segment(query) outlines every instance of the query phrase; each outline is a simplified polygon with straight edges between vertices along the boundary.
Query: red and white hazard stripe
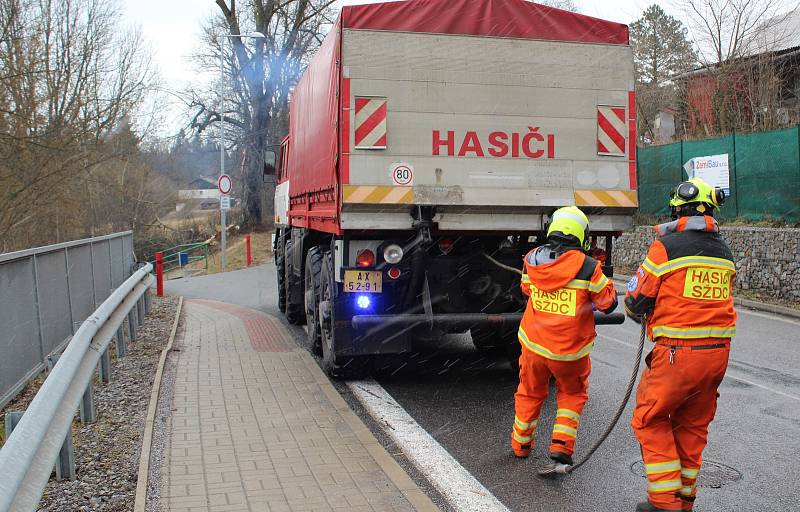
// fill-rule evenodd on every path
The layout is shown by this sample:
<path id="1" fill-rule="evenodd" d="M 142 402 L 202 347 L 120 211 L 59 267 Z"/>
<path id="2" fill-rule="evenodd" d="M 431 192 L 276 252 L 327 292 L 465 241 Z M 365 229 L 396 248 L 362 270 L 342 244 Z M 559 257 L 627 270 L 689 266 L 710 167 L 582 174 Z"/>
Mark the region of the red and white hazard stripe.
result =
<path id="1" fill-rule="evenodd" d="M 613 106 L 597 106 L 597 113 L 598 132 L 597 143 L 597 152 L 602 155 L 623 156 L 626 154 L 626 140 L 627 124 L 625 108 Z"/>
<path id="2" fill-rule="evenodd" d="M 356 111 L 355 116 L 355 149 L 385 149 L 387 145 L 387 98 L 363 97 L 355 97 L 355 104 Z"/>

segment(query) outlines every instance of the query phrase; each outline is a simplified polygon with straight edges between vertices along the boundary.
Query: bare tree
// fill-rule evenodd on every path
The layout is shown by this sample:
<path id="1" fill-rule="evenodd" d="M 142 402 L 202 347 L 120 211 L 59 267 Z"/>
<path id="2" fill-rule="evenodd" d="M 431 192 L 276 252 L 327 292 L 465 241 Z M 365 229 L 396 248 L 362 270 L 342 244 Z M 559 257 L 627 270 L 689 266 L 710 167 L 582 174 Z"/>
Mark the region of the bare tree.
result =
<path id="1" fill-rule="evenodd" d="M 119 16 L 116 0 L 0 0 L 0 241 L 0 250 L 91 234 L 107 225 L 104 214 L 93 207 L 103 192 L 87 193 L 86 188 L 99 166 L 136 150 L 136 145 L 110 144 L 115 132 L 140 104 L 153 78 L 148 55 L 144 51 L 138 32 L 120 30 L 117 23 Z"/>
<path id="2" fill-rule="evenodd" d="M 262 201 L 267 198 L 267 209 L 271 210 L 271 187 L 262 194 L 263 151 L 266 145 L 278 143 L 288 130 L 288 104 L 290 91 L 299 78 L 310 56 L 317 48 L 333 21 L 333 0 L 256 0 L 246 3 L 244 9 L 240 9 L 235 0 L 215 0 L 222 16 L 210 21 L 204 33 L 209 52 L 198 56 L 198 60 L 204 68 L 222 72 L 225 95 L 224 109 L 219 108 L 220 102 L 213 101 L 211 93 L 197 94 L 194 101 L 195 113 L 192 127 L 200 133 L 211 125 L 222 121 L 227 133 L 226 149 L 235 151 L 241 160 L 244 205 L 243 212 L 245 225 L 259 225 L 262 220 Z M 228 38 L 225 34 L 240 35 L 250 31 L 260 32 L 266 36 L 258 39 Z M 218 69 L 221 54 L 223 69 Z"/>
<path id="3" fill-rule="evenodd" d="M 780 36 L 775 29 L 782 24 L 786 15 L 778 14 L 784 6 L 782 0 L 681 0 L 700 52 L 703 69 L 685 79 L 688 97 L 687 103 L 683 106 L 687 116 L 695 121 L 697 133 L 705 136 L 772 128 L 775 124 L 780 96 L 781 71 L 772 48 Z M 702 111 L 698 111 L 700 102 L 706 105 Z"/>

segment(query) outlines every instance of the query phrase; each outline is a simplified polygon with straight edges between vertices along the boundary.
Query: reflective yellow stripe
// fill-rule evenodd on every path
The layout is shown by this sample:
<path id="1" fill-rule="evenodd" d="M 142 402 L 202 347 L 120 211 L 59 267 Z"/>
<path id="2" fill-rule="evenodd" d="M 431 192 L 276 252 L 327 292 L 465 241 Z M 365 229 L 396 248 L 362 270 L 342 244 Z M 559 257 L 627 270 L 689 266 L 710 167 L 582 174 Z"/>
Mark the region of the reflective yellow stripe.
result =
<path id="1" fill-rule="evenodd" d="M 559 416 L 571 419 L 577 422 L 581 421 L 580 420 L 580 414 L 572 410 L 568 409 L 558 409 L 555 417 L 559 417 Z"/>
<path id="2" fill-rule="evenodd" d="M 555 354 L 546 348 L 529 340 L 521 326 L 518 332 L 518 340 L 528 349 L 548 359 L 562 361 L 575 361 L 589 355 L 592 350 L 594 342 L 594 339 L 584 346 L 578 352 L 571 354 Z"/>
<path id="3" fill-rule="evenodd" d="M 668 492 L 677 490 L 682 488 L 682 482 L 679 480 L 665 480 L 667 481 L 653 482 L 649 483 L 648 490 L 650 492 Z"/>
<path id="4" fill-rule="evenodd" d="M 577 430 L 576 429 L 566 425 L 556 423 L 553 428 L 553 434 L 559 433 L 565 435 L 569 437 L 576 438 L 577 434 Z"/>
<path id="5" fill-rule="evenodd" d="M 652 335 L 654 339 L 661 336 L 684 339 L 703 338 L 713 337 L 716 338 L 731 338 L 736 335 L 736 326 L 720 327 L 676 327 L 657 325 L 652 327 Z"/>
<path id="6" fill-rule="evenodd" d="M 514 431 L 512 435 L 513 435 L 513 439 L 522 444 L 523 444 L 527 443 L 531 441 L 531 436 L 521 436 Z"/>
<path id="7" fill-rule="evenodd" d="M 536 426 L 538 420 L 535 419 L 530 422 L 522 422 L 519 418 L 515 416 L 515 426 L 521 430 L 526 430 L 532 428 Z"/>
<path id="8" fill-rule="evenodd" d="M 694 494 L 695 486 L 682 486 L 680 490 L 680 494 L 684 496 L 691 496 Z"/>
<path id="9" fill-rule="evenodd" d="M 658 265 L 657 265 L 647 258 L 646 258 L 644 262 L 642 263 L 641 268 L 642 268 L 651 274 L 652 274 L 657 277 L 658 275 Z"/>
<path id="10" fill-rule="evenodd" d="M 698 256 L 689 256 L 674 259 L 662 264 L 656 264 L 647 257 L 641 267 L 657 277 L 661 276 L 679 269 L 694 266 L 709 266 L 715 268 L 726 269 L 735 272 L 736 268 L 732 261 L 721 258 Z"/>
<path id="11" fill-rule="evenodd" d="M 530 284 L 530 278 L 527 274 L 523 274 L 522 277 L 522 283 L 526 284 Z"/>
<path id="12" fill-rule="evenodd" d="M 564 287 L 568 288 L 577 289 L 589 289 L 590 285 L 589 281 L 575 279 L 571 281 Z"/>
<path id="13" fill-rule="evenodd" d="M 602 275 L 600 281 L 596 283 L 590 283 L 589 290 L 594 293 L 600 292 L 609 282 L 608 278 L 604 275 Z"/>
<path id="14" fill-rule="evenodd" d="M 681 465 L 679 460 L 670 461 L 658 463 L 645 464 L 645 471 L 647 475 L 670 472 L 671 471 L 681 471 Z"/>
<path id="15" fill-rule="evenodd" d="M 682 477 L 689 479 L 696 479 L 698 475 L 700 470 L 698 469 L 691 469 L 683 468 L 682 467 L 681 472 Z"/>

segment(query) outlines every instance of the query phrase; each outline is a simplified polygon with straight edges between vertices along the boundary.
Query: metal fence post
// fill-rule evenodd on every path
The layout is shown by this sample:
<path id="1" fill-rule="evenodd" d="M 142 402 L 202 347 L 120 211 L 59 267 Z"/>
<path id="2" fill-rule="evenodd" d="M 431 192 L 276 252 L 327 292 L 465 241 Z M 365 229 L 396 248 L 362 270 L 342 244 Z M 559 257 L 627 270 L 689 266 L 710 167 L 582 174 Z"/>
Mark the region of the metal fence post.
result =
<path id="1" fill-rule="evenodd" d="M 72 439 L 72 426 L 70 425 L 59 453 L 55 464 L 56 476 L 56 480 L 59 481 L 66 479 L 72 481 L 76 480 L 76 471 L 75 464 L 74 447 Z"/>
<path id="2" fill-rule="evenodd" d="M 44 346 L 44 336 L 42 328 L 42 318 L 40 301 L 39 290 L 38 267 L 36 255 L 32 255 L 32 263 L 34 286 L 34 293 L 37 321 L 37 327 L 40 349 L 40 360 L 44 363 L 47 356 Z"/>
<path id="3" fill-rule="evenodd" d="M 145 315 L 149 315 L 151 310 L 151 303 L 152 301 L 150 288 L 149 288 L 145 291 L 144 295 L 145 313 Z"/>
<path id="4" fill-rule="evenodd" d="M 100 377 L 102 382 L 106 384 L 111 383 L 111 369 L 110 348 L 108 345 L 103 352 L 100 359 L 99 368 Z"/>
<path id="5" fill-rule="evenodd" d="M 79 409 L 81 422 L 85 424 L 90 423 L 94 423 L 96 420 L 96 410 L 93 398 L 93 383 L 90 381 L 83 395 Z"/>
<path id="6" fill-rule="evenodd" d="M 128 325 L 129 341 L 133 343 L 136 339 L 136 329 L 135 308 L 132 308 L 128 315 Z"/>
<path id="7" fill-rule="evenodd" d="M 66 478 L 71 480 L 75 480 L 76 476 L 74 456 L 74 447 L 72 441 L 71 425 L 70 427 L 55 463 L 56 475 L 56 479 L 60 481 Z M 14 411 L 10 411 L 5 414 L 5 439 L 9 438 L 25 412 Z"/>
<path id="8" fill-rule="evenodd" d="M 7 440 L 22 417 L 25 412 L 15 411 L 9 411 L 5 413 L 5 439 Z"/>
<path id="9" fill-rule="evenodd" d="M 137 300 L 136 305 L 137 323 L 137 327 L 141 327 L 144 322 L 144 299 L 141 297 Z"/>
<path id="10" fill-rule="evenodd" d="M 127 349 L 125 340 L 124 335 L 124 327 L 121 325 L 117 331 L 116 336 L 116 351 L 118 359 L 127 355 Z"/>

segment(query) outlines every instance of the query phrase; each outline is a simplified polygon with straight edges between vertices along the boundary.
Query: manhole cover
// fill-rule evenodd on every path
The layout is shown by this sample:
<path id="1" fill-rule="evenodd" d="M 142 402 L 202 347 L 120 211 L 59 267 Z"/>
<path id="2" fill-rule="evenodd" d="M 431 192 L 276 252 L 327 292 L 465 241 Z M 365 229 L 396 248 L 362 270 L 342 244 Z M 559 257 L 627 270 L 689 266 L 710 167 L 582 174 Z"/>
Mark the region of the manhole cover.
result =
<path id="1" fill-rule="evenodd" d="M 731 467 L 714 461 L 704 460 L 697 482 L 697 487 L 714 488 L 719 488 L 723 486 L 737 481 L 742 478 L 742 473 Z M 642 461 L 638 461 L 633 463 L 630 467 L 631 472 L 636 475 L 645 478 L 644 466 Z"/>

